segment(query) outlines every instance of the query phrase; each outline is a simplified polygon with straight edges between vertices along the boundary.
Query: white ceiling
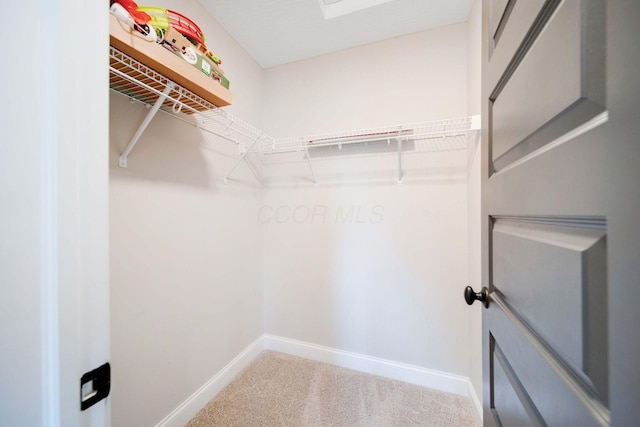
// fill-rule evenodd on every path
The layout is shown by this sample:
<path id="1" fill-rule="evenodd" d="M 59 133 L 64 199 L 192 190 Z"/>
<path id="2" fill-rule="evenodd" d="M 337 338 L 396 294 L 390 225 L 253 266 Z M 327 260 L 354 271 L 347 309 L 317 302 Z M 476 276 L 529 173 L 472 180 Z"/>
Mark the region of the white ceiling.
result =
<path id="1" fill-rule="evenodd" d="M 264 68 L 275 66 L 353 47 L 468 20 L 472 0 L 261 0 L 198 0 L 208 11 L 243 48 Z M 325 20 L 325 15 L 330 16 L 339 15 Z"/>

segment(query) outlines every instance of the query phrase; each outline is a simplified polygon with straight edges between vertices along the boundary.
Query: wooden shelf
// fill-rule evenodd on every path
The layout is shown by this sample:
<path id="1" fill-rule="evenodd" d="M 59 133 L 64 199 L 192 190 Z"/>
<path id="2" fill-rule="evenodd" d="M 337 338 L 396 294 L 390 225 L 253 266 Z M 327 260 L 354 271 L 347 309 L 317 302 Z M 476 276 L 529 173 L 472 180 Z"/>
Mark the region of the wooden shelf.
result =
<path id="1" fill-rule="evenodd" d="M 217 107 L 226 106 L 232 104 L 232 95 L 230 90 L 157 43 L 146 40 L 138 33 L 110 14 L 110 45 L 173 82 Z M 147 84 L 157 90 L 162 91 L 165 85 L 157 79 L 146 76 L 149 72 L 142 73 L 138 72 L 127 64 L 114 59 L 112 54 L 110 63 L 111 67 Z M 117 90 L 121 86 L 124 93 L 131 83 L 124 77 L 116 73 L 110 73 L 110 86 Z M 207 107 L 193 104 L 193 108 L 198 111 L 204 111 Z M 148 100 L 158 97 L 150 90 L 148 94 Z"/>

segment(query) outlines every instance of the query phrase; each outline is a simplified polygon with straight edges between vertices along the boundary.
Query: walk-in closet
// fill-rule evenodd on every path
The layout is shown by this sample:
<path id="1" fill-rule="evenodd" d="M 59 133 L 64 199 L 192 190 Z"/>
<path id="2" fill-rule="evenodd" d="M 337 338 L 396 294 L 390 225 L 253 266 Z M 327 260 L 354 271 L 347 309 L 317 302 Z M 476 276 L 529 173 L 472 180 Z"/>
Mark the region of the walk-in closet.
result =
<path id="1" fill-rule="evenodd" d="M 157 0 L 151 5 L 128 0 L 101 2 L 24 0 L 3 5 L 2 37 L 7 48 L 0 66 L 0 425 L 45 427 L 374 426 L 632 426 L 640 417 L 637 401 L 640 312 L 635 303 L 640 273 L 640 209 L 639 80 L 640 2 L 595 0 Z"/>
<path id="2" fill-rule="evenodd" d="M 467 222 L 479 196 L 477 143 L 479 139 L 478 61 L 479 57 L 479 10 L 456 23 L 263 69 L 220 25 L 200 2 L 163 2 L 163 6 L 196 18 L 231 82 L 232 105 L 205 109 L 178 90 L 172 89 L 155 116 L 149 114 L 167 83 L 117 50 L 111 49 L 110 142 L 110 199 L 111 349 L 113 369 L 113 425 L 173 425 L 200 402 L 263 348 L 419 384 L 468 398 L 478 404 L 480 381 L 473 386 L 469 377 L 479 375 L 479 366 L 472 366 L 472 310 L 463 302 L 462 293 L 470 278 L 469 250 L 480 250 L 474 222 Z M 145 119 L 152 117 L 132 147 L 130 142 Z"/>

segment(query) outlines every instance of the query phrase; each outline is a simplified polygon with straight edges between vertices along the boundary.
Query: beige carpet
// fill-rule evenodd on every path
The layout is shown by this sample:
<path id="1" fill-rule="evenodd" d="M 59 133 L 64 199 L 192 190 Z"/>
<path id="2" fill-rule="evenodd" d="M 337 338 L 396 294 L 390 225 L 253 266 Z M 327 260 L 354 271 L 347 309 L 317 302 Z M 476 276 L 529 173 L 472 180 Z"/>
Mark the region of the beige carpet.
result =
<path id="1" fill-rule="evenodd" d="M 476 417 L 468 398 L 312 361 L 271 351 L 263 351 L 255 361 L 213 399 L 188 423 L 186 427 L 223 426 L 251 427 L 256 426 L 430 426 L 477 427 Z"/>

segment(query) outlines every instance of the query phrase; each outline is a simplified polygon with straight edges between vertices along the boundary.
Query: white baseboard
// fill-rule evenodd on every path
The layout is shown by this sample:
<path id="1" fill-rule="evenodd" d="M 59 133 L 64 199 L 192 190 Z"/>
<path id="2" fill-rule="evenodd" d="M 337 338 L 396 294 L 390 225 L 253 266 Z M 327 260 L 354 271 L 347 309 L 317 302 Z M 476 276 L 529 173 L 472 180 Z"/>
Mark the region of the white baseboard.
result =
<path id="1" fill-rule="evenodd" d="M 482 419 L 482 405 L 470 381 L 467 377 L 374 357 L 276 336 L 264 334 L 244 350 L 212 378 L 160 422 L 155 427 L 182 427 L 192 418 L 227 385 L 265 349 L 269 349 L 283 353 L 384 377 L 469 397 L 479 418 L 479 426 Z"/>
<path id="2" fill-rule="evenodd" d="M 213 377 L 199 389 L 161 421 L 155 427 L 182 427 L 197 414 L 197 412 L 201 409 L 227 385 L 238 375 L 240 371 L 250 364 L 264 348 L 264 338 L 261 336 L 244 350 Z"/>
<path id="3" fill-rule="evenodd" d="M 483 426 L 483 406 L 482 402 L 477 395 L 472 383 L 469 379 L 468 384 L 468 392 L 467 394 L 471 401 L 473 407 L 475 411 L 477 418 L 478 426 Z"/>
<path id="4" fill-rule="evenodd" d="M 359 371 L 401 381 L 431 388 L 468 397 L 470 380 L 466 377 L 439 371 L 351 352 L 331 348 L 318 345 L 270 335 L 263 335 L 265 348 L 284 353 Z"/>

